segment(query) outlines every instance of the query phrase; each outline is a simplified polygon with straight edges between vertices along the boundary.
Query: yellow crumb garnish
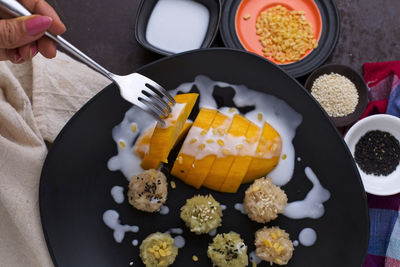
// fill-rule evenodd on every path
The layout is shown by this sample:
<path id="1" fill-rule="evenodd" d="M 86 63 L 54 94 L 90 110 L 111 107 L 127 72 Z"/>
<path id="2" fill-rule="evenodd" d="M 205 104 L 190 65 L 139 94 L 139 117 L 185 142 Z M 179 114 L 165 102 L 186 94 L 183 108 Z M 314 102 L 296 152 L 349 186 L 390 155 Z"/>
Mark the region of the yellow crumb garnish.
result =
<path id="1" fill-rule="evenodd" d="M 218 139 L 217 142 L 220 146 L 223 146 L 224 145 L 224 141 L 222 139 Z"/>
<path id="2" fill-rule="evenodd" d="M 208 143 L 214 143 L 214 140 L 213 139 L 209 139 L 205 141 Z"/>
<path id="3" fill-rule="evenodd" d="M 198 261 L 198 257 L 195 255 L 193 255 L 192 258 L 193 261 L 197 262 Z"/>
<path id="4" fill-rule="evenodd" d="M 222 149 L 222 153 L 227 156 L 228 155 L 230 155 L 230 151 L 227 149 Z"/>
<path id="5" fill-rule="evenodd" d="M 135 133 L 137 130 L 137 126 L 134 122 L 132 125 L 131 123 L 131 131 Z"/>
<path id="6" fill-rule="evenodd" d="M 263 114 L 262 113 L 258 113 L 257 115 L 258 121 L 260 121 L 261 122 L 263 118 Z"/>
<path id="7" fill-rule="evenodd" d="M 126 144 L 125 141 L 121 140 L 118 142 L 118 143 L 121 148 L 124 149 L 126 148 Z"/>
<path id="8" fill-rule="evenodd" d="M 183 163 L 183 157 L 182 156 L 178 156 L 177 159 L 178 163 L 181 164 Z"/>
<path id="9" fill-rule="evenodd" d="M 282 160 L 285 160 L 287 157 L 287 155 L 285 154 L 282 155 Z"/>
<path id="10" fill-rule="evenodd" d="M 198 147 L 200 147 L 200 150 L 204 150 L 206 146 L 205 144 L 202 144 Z"/>
<path id="11" fill-rule="evenodd" d="M 257 263 L 256 262 L 252 262 L 252 267 L 256 267 L 257 265 Z"/>
<path id="12" fill-rule="evenodd" d="M 251 18 L 251 15 L 250 14 L 246 14 L 243 18 L 245 20 L 247 20 Z"/>
<path id="13" fill-rule="evenodd" d="M 208 134 L 207 133 L 207 132 L 208 131 L 204 130 L 199 134 L 204 135 Z"/>
<path id="14" fill-rule="evenodd" d="M 233 113 L 237 110 L 234 108 L 230 108 L 229 111 L 231 113 Z"/>
<path id="15" fill-rule="evenodd" d="M 259 191 L 260 189 L 260 187 L 258 186 L 253 186 L 252 191 L 253 189 L 253 192 Z"/>
<path id="16" fill-rule="evenodd" d="M 176 187 L 176 185 L 174 181 L 171 181 L 170 184 L 172 189 L 175 189 Z M 164 243 L 165 243 L 165 242 L 164 241 Z"/>
<path id="17" fill-rule="evenodd" d="M 198 141 L 196 140 L 198 139 L 194 138 L 190 140 L 190 144 L 194 144 L 194 143 Z"/>
<path id="18" fill-rule="evenodd" d="M 267 239 L 264 239 L 263 242 L 267 247 L 272 247 L 272 246 L 271 242 Z"/>
<path id="19" fill-rule="evenodd" d="M 239 144 L 235 146 L 237 150 L 238 149 L 242 149 L 243 148 L 243 144 Z"/>

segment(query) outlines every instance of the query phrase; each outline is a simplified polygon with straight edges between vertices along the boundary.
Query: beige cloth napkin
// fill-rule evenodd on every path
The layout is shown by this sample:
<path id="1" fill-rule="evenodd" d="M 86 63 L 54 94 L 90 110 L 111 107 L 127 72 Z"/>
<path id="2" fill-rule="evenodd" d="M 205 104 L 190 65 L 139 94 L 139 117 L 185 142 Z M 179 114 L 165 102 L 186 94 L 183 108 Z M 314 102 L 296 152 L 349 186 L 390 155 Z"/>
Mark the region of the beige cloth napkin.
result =
<path id="1" fill-rule="evenodd" d="M 45 141 L 52 142 L 64 125 L 77 110 L 95 94 L 110 83 L 104 77 L 60 52 L 55 59 L 49 60 L 39 55 L 29 62 L 19 65 L 14 65 L 8 62 L 0 62 L 0 266 L 15 267 L 24 266 L 52 266 L 52 264 L 43 235 L 39 214 L 38 199 L 38 187 L 42 165 L 47 153 Z"/>

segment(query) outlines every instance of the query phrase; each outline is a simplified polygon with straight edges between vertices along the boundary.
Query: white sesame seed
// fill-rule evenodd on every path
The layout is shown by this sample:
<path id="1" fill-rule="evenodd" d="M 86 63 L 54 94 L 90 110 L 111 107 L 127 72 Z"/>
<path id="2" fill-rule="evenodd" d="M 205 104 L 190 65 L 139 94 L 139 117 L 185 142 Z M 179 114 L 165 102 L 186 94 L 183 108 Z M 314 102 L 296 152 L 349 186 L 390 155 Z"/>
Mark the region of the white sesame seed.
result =
<path id="1" fill-rule="evenodd" d="M 317 78 L 314 82 L 312 86 L 311 93 L 314 97 L 331 117 L 342 117 L 354 112 L 355 108 L 357 105 L 359 97 L 358 92 L 353 82 L 344 76 L 335 73 L 325 74 Z"/>

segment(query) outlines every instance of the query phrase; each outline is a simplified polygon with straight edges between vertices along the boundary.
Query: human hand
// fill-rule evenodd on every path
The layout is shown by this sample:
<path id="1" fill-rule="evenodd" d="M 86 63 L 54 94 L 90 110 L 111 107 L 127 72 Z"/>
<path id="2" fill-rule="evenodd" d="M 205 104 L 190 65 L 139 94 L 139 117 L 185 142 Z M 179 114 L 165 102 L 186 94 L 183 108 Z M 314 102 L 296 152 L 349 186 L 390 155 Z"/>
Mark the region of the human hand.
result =
<path id="1" fill-rule="evenodd" d="M 56 47 L 53 41 L 47 37 L 43 36 L 46 30 L 55 35 L 59 35 L 65 32 L 66 29 L 57 14 L 51 6 L 43 0 L 19 0 L 19 2 L 27 8 L 34 15 L 8 19 L 0 19 L 0 61 L 5 60 L 9 60 L 14 63 L 20 63 L 33 58 L 39 51 L 45 58 L 53 58 L 56 54 Z"/>

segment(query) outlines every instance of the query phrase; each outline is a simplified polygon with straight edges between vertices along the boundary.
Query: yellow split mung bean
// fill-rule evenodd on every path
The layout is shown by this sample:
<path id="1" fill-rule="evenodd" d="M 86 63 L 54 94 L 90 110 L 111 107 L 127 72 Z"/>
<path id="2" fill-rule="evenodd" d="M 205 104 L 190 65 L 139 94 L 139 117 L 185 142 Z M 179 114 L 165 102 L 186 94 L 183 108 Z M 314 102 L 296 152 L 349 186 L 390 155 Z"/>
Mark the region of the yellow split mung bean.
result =
<path id="1" fill-rule="evenodd" d="M 278 62 L 283 63 L 299 60 L 308 50 L 316 48 L 318 44 L 315 38 L 311 23 L 306 20 L 304 11 L 290 11 L 279 4 L 264 11 L 257 17 L 256 24 L 256 32 L 263 47 L 262 49 L 263 53 L 266 57 L 271 57 Z"/>

